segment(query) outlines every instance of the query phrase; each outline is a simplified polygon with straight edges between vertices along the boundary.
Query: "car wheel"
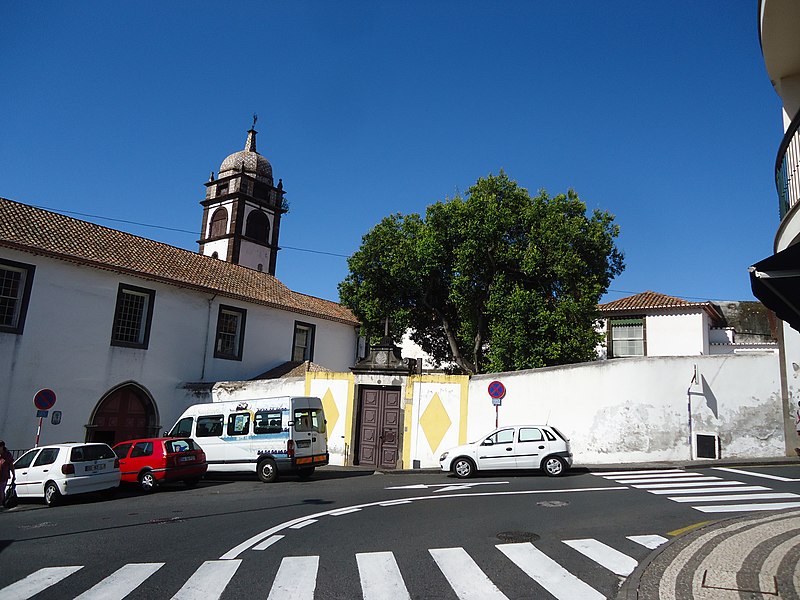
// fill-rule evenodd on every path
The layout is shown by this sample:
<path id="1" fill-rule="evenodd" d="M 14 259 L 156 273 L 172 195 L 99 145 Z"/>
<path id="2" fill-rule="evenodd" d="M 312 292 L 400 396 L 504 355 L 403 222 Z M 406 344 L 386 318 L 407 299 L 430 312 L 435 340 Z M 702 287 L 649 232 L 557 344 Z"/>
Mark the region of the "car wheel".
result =
<path id="1" fill-rule="evenodd" d="M 469 458 L 457 458 L 453 464 L 453 471 L 457 478 L 465 479 L 471 477 L 475 471 L 475 465 Z"/>
<path id="2" fill-rule="evenodd" d="M 542 468 L 548 476 L 554 477 L 561 476 L 566 470 L 566 464 L 564 460 L 557 456 L 550 456 L 545 459 Z"/>
<path id="3" fill-rule="evenodd" d="M 200 479 L 200 477 L 195 477 L 193 478 L 185 479 L 184 482 L 185 485 L 190 488 L 194 487 L 199 483 Z"/>
<path id="4" fill-rule="evenodd" d="M 47 505 L 51 507 L 56 506 L 59 502 L 61 498 L 61 494 L 59 490 L 57 485 L 53 482 L 49 482 L 45 485 L 44 492 L 44 498 Z"/>
<path id="5" fill-rule="evenodd" d="M 277 479 L 278 475 L 277 467 L 274 460 L 267 458 L 258 463 L 257 470 L 258 476 L 261 481 L 265 483 L 269 483 L 273 482 Z"/>
<path id="6" fill-rule="evenodd" d="M 157 484 L 154 474 L 150 471 L 143 471 L 139 476 L 139 484 L 141 488 L 144 492 L 149 493 L 155 491 Z"/>
<path id="7" fill-rule="evenodd" d="M 298 475 L 301 480 L 308 480 L 313 474 L 315 470 L 315 467 L 309 467 L 298 470 Z"/>

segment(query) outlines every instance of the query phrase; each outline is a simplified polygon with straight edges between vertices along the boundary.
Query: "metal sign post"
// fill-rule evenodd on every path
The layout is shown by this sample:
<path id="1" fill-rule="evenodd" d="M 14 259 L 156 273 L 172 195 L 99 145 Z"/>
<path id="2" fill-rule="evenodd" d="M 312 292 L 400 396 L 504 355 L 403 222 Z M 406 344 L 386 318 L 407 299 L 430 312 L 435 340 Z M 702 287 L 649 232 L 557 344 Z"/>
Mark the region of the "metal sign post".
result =
<path id="1" fill-rule="evenodd" d="M 506 389 L 503 383 L 499 381 L 494 381 L 489 384 L 488 389 L 489 396 L 492 398 L 492 402 L 495 407 L 496 415 L 496 420 L 495 427 L 499 428 L 499 408 L 502 403 L 502 399 L 506 393 Z"/>
<path id="2" fill-rule="evenodd" d="M 34 396 L 33 400 L 34 404 L 37 409 L 38 424 L 34 448 L 38 447 L 39 443 L 43 420 L 48 415 L 48 411 L 56 404 L 56 395 L 54 391 L 46 388 L 38 391 Z"/>

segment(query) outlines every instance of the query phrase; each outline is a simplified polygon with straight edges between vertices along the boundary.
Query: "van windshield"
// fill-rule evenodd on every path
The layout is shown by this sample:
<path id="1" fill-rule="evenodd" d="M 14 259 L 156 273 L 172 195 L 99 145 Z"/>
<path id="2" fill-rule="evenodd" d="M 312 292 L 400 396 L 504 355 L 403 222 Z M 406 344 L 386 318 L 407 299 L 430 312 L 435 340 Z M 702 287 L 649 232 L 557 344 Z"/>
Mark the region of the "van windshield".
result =
<path id="1" fill-rule="evenodd" d="M 320 409 L 296 409 L 294 412 L 294 427 L 297 432 L 309 432 L 314 431 L 322 434 L 326 431 L 325 427 L 324 412 Z"/>

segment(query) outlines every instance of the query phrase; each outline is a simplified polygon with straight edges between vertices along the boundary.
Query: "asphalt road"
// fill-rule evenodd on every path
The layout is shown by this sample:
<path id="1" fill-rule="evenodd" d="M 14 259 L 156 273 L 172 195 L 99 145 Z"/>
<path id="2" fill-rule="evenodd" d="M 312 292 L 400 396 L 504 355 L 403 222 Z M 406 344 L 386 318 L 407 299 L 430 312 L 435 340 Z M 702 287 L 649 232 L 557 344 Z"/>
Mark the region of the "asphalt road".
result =
<path id="1" fill-rule="evenodd" d="M 196 488 L 166 487 L 149 496 L 125 489 L 113 500 L 85 497 L 51 509 L 32 502 L 0 515 L 0 598 L 24 598 L 41 589 L 36 600 L 74 598 L 90 590 L 82 599 L 239 598 L 430 598 L 434 599 L 613 598 L 625 576 L 663 540 L 685 528 L 746 512 L 749 508 L 795 502 L 800 467 L 759 467 L 734 470 L 698 469 L 667 473 L 594 473 L 576 470 L 558 479 L 535 474 L 500 473 L 462 481 L 440 474 L 373 475 L 364 471 L 322 469 L 307 483 L 288 476 L 271 485 L 252 479 L 205 480 Z"/>

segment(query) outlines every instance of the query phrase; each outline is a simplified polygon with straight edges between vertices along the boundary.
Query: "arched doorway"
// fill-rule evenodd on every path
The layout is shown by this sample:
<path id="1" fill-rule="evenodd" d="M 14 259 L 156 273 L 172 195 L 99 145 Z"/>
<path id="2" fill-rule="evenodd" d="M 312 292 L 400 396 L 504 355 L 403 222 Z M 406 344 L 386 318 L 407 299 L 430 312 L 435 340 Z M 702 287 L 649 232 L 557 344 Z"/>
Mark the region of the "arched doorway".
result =
<path id="1" fill-rule="evenodd" d="M 97 405 L 94 411 L 90 422 L 87 426 L 86 441 L 103 442 L 110 444 L 129 439 L 157 436 L 160 428 L 156 407 L 149 394 L 143 388 L 136 384 L 129 383 L 120 386 L 106 394 Z"/>

